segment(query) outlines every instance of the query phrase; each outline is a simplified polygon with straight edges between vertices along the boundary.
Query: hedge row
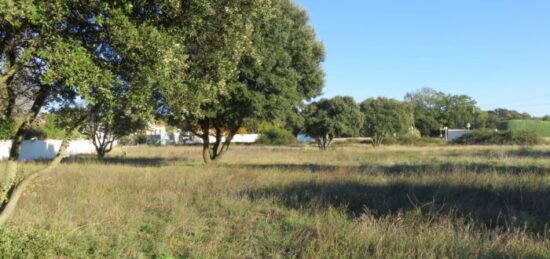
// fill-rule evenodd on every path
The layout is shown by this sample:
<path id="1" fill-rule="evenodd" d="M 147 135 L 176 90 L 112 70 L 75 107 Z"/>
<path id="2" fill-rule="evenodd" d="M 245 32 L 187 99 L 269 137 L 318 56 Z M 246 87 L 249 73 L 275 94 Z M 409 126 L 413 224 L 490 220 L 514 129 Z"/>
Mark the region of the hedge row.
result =
<path id="1" fill-rule="evenodd" d="M 533 145 L 538 144 L 543 142 L 540 136 L 534 132 L 530 131 L 520 131 L 510 130 L 502 131 L 482 130 L 474 131 L 454 140 L 453 143 L 457 144 L 468 145 Z"/>

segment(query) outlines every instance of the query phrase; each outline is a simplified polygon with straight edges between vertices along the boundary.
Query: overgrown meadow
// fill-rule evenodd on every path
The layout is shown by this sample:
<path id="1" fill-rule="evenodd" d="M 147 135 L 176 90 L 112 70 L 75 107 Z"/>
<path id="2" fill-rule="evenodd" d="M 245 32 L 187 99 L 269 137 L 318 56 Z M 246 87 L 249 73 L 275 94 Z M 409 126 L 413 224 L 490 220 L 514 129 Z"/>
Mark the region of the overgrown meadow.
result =
<path id="1" fill-rule="evenodd" d="M 336 145 L 333 149 L 324 152 L 312 147 L 302 146 L 288 147 L 234 146 L 219 163 L 204 166 L 198 147 L 121 147 L 101 162 L 92 157 L 75 157 L 68 159 L 51 174 L 36 181 L 26 192 L 10 224 L 0 229 L 0 254 L 5 258 L 51 257 L 226 258 L 302 258 L 431 257 L 509 257 L 542 258 L 550 256 L 550 147 L 482 147 L 438 146 L 416 147 L 388 146 L 374 149 L 365 145 Z M 32 163 L 23 165 L 26 172 L 44 165 Z"/>

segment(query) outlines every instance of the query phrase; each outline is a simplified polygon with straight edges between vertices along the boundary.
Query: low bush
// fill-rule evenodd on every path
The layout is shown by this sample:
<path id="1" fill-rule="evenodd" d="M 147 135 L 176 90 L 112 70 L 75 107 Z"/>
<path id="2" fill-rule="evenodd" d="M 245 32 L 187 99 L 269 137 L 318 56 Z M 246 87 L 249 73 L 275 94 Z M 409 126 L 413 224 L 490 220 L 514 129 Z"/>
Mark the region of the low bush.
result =
<path id="1" fill-rule="evenodd" d="M 58 243 L 55 237 L 43 231 L 38 231 L 28 228 L 23 228 L 23 229 L 4 226 L 0 228 L 0 253 L 3 258 L 52 258 L 58 256 L 60 253 L 60 248 L 55 246 Z"/>
<path id="2" fill-rule="evenodd" d="M 444 139 L 439 138 L 427 137 L 419 137 L 408 135 L 407 136 L 403 136 L 394 138 L 388 138 L 383 141 L 383 145 L 394 145 L 415 146 L 440 145 L 446 144 L 445 143 Z"/>
<path id="3" fill-rule="evenodd" d="M 279 128 L 275 127 L 268 127 L 261 132 L 261 135 L 257 141 L 257 144 L 272 145 L 288 145 L 297 143 L 297 139 L 291 132 L 284 129 Z"/>
<path id="4" fill-rule="evenodd" d="M 454 144 L 469 145 L 533 145 L 542 143 L 542 138 L 534 132 L 530 131 L 517 131 L 509 130 L 503 131 L 481 130 L 471 132 L 458 138 L 453 141 Z"/>
<path id="5" fill-rule="evenodd" d="M 59 127 L 59 121 L 57 116 L 50 115 L 47 120 L 44 124 L 40 125 L 40 130 L 44 133 L 47 138 L 52 139 L 64 139 L 67 133 L 66 131 Z"/>
<path id="6" fill-rule="evenodd" d="M 118 140 L 118 144 L 123 145 L 136 145 L 147 144 L 147 135 L 144 133 L 139 133 L 132 135 L 123 137 Z"/>

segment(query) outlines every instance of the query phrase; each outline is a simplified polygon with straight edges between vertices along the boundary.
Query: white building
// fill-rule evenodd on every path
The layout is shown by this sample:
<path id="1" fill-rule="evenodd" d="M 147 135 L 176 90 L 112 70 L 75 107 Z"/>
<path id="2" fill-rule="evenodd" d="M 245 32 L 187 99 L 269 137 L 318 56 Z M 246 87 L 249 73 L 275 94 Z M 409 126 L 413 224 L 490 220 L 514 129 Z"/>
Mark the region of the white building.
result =
<path id="1" fill-rule="evenodd" d="M 18 159 L 23 161 L 34 160 L 49 160 L 54 158 L 57 154 L 61 146 L 62 140 L 25 140 L 22 144 L 20 154 Z M 68 156 L 80 154 L 96 154 L 96 149 L 92 142 L 88 140 L 76 140 L 70 142 L 64 156 Z M 12 144 L 12 140 L 0 141 L 0 161 L 8 158 L 10 149 Z"/>
<path id="2" fill-rule="evenodd" d="M 236 134 L 231 141 L 231 143 L 255 143 L 258 139 L 260 136 L 260 134 Z M 180 141 L 181 144 L 202 144 L 203 142 L 202 138 L 199 137 L 191 133 L 183 133 L 185 134 L 181 134 Z M 209 138 L 209 142 L 212 143 L 216 141 L 215 137 L 214 136 L 210 136 Z M 222 142 L 224 142 L 226 137 L 222 137 Z"/>
<path id="3" fill-rule="evenodd" d="M 146 131 L 147 139 L 147 144 L 165 145 L 172 144 L 181 144 L 180 140 L 181 130 L 177 129 L 173 131 L 169 131 L 166 126 L 162 125 L 150 125 Z"/>
<path id="4" fill-rule="evenodd" d="M 446 132 L 446 140 L 448 141 L 452 141 L 461 137 L 466 134 L 470 133 L 471 132 L 470 130 L 462 129 L 448 129 Z"/>
<path id="5" fill-rule="evenodd" d="M 169 131 L 166 126 L 162 125 L 152 125 L 146 130 L 147 140 L 147 144 L 163 145 L 196 144 L 203 144 L 203 139 L 189 132 L 182 132 L 179 128 L 172 131 Z M 236 134 L 233 138 L 231 142 L 234 143 L 255 143 L 261 134 Z M 210 136 L 210 141 L 211 143 L 215 142 L 215 137 Z M 225 137 L 221 139 L 225 142 Z"/>

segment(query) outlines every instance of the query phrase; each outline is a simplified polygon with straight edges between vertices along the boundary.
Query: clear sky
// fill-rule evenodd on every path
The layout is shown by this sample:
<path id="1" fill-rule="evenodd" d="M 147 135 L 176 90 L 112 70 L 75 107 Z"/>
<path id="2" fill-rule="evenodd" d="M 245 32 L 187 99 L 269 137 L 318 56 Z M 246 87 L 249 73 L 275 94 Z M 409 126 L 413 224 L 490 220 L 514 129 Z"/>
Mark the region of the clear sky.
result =
<path id="1" fill-rule="evenodd" d="M 402 99 L 407 92 L 426 87 L 453 94 L 466 94 L 473 97 L 484 110 L 502 107 L 514 109 L 536 115 L 550 114 L 550 0 L 368 0 L 294 0 L 307 10 L 318 37 L 325 45 L 327 57 L 323 66 L 326 73 L 324 96 L 350 95 L 360 102 L 369 97 L 384 96 Z"/>

